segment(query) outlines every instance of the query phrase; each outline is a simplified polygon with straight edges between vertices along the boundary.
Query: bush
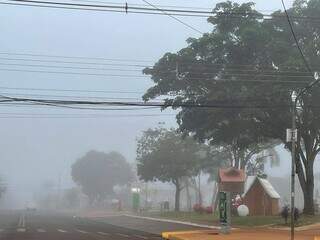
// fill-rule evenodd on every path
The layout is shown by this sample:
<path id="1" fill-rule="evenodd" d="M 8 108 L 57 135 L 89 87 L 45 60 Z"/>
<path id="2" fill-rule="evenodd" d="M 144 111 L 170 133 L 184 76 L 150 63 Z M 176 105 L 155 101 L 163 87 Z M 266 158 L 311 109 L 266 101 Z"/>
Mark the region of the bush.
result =
<path id="1" fill-rule="evenodd" d="M 202 206 L 203 205 L 201 205 L 197 203 L 198 204 L 194 204 L 193 206 L 193 210 L 198 213 L 203 213 L 203 209 L 204 210 Z"/>
<path id="2" fill-rule="evenodd" d="M 287 223 L 287 222 L 289 214 L 289 208 L 287 205 L 283 207 L 280 214 L 281 214 L 282 218 L 284 218 L 285 222 L 286 225 Z"/>
<path id="3" fill-rule="evenodd" d="M 300 213 L 298 209 L 299 208 L 295 208 L 294 211 L 294 220 L 295 222 L 299 220 L 298 219 L 300 218 Z"/>
<path id="4" fill-rule="evenodd" d="M 203 205 L 198 204 L 194 204 L 193 206 L 193 210 L 198 213 L 202 214 L 203 213 L 212 214 L 213 212 L 213 210 L 211 206 L 205 207 L 201 206 Z"/>
<path id="5" fill-rule="evenodd" d="M 210 206 L 209 206 L 205 208 L 205 212 L 208 214 L 212 214 L 213 212 L 213 208 Z"/>

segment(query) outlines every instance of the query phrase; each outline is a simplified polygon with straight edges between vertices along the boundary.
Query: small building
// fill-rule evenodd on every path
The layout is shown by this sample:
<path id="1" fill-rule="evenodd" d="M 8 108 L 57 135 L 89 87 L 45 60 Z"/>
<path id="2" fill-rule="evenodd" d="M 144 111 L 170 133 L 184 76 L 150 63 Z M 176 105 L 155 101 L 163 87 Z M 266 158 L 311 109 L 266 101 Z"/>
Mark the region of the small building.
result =
<path id="1" fill-rule="evenodd" d="M 258 216 L 256 215 L 268 216 L 275 215 L 279 214 L 279 204 L 280 196 L 267 179 L 260 178 L 256 176 L 249 176 L 245 183 L 245 190 L 242 196 L 243 202 L 249 209 L 249 215 Z"/>
<path id="2" fill-rule="evenodd" d="M 242 194 L 244 191 L 244 185 L 246 178 L 246 176 L 244 170 L 242 170 L 231 167 L 232 168 L 223 169 L 219 169 L 218 180 L 219 187 L 219 191 L 224 191 L 229 192 L 232 194 L 230 195 Z"/>

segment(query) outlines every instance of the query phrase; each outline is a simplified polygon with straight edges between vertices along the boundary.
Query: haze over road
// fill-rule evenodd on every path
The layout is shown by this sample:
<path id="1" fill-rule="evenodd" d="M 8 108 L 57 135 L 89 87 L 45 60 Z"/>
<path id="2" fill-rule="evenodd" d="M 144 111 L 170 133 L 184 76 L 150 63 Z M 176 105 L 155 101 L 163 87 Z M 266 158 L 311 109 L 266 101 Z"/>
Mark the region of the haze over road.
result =
<path id="1" fill-rule="evenodd" d="M 57 239 L 61 240 L 65 239 L 72 240 L 123 240 L 129 239 L 136 240 L 154 240 L 161 239 L 160 235 L 148 233 L 131 229 L 124 228 L 117 226 L 105 223 L 87 220 L 88 219 L 77 218 L 60 214 L 35 212 L 19 211 L 0 212 L 0 239 L 3 240 L 44 240 L 42 239 L 50 240 Z"/>

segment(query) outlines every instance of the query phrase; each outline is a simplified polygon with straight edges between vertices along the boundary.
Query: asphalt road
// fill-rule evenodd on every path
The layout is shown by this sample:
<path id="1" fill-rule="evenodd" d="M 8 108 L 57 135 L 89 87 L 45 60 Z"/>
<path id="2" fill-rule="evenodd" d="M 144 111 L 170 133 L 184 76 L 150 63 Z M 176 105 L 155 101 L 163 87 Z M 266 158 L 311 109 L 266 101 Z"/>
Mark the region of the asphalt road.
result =
<path id="1" fill-rule="evenodd" d="M 180 224 L 169 222 L 162 222 L 136 218 L 132 217 L 124 216 L 109 216 L 111 217 L 98 218 L 97 221 L 98 221 L 110 224 L 117 226 L 125 227 L 125 228 L 138 230 L 155 234 L 160 234 L 163 232 L 177 231 L 196 230 L 202 230 L 206 229 L 207 230 L 206 228 L 195 227 L 182 224 Z"/>
<path id="2" fill-rule="evenodd" d="M 160 235 L 145 232 L 113 225 L 103 222 L 98 222 L 86 219 L 80 218 L 59 214 L 41 212 L 13 211 L 8 211 L 6 212 L 0 212 L 0 239 L 3 240 L 82 240 L 159 240 L 161 239 Z"/>

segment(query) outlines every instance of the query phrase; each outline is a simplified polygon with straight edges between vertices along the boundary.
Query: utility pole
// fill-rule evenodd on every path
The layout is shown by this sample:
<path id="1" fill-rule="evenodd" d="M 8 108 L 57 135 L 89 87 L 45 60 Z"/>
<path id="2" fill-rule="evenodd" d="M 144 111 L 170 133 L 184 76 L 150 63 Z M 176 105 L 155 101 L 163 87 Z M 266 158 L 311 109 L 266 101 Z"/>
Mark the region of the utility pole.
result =
<path id="1" fill-rule="evenodd" d="M 291 155 L 292 160 L 291 172 L 291 240 L 294 240 L 294 221 L 295 201 L 295 174 L 296 170 L 295 169 L 296 149 L 297 134 L 296 121 L 296 102 L 297 98 L 296 98 L 293 105 L 292 114 L 292 121 L 291 138 L 291 142 L 292 146 Z"/>
<path id="2" fill-rule="evenodd" d="M 298 134 L 296 126 L 297 105 L 299 98 L 303 96 L 307 92 L 320 82 L 320 79 L 317 72 L 312 71 L 304 54 L 301 47 L 300 47 L 298 39 L 294 31 L 293 25 L 291 22 L 290 17 L 287 10 L 285 5 L 284 0 L 281 0 L 291 32 L 304 64 L 308 71 L 311 77 L 315 79 L 309 84 L 300 90 L 297 95 L 294 101 L 292 112 L 292 124 L 291 135 L 292 147 L 291 151 L 292 155 L 292 167 L 291 172 L 292 170 L 291 179 L 291 240 L 294 240 L 294 216 L 295 204 L 294 200 L 295 190 L 295 175 L 296 169 L 295 171 L 296 148 L 297 136 Z M 287 129 L 287 141 L 288 139 L 288 132 L 291 131 Z"/>
<path id="3" fill-rule="evenodd" d="M 296 167 L 295 163 L 296 157 L 296 147 L 298 139 L 298 132 L 296 124 L 297 111 L 297 107 L 299 99 L 313 87 L 320 82 L 320 78 L 318 77 L 316 73 L 315 72 L 314 78 L 316 79 L 307 86 L 299 91 L 294 100 L 292 110 L 292 129 L 287 129 L 287 142 L 291 142 L 292 146 L 291 153 L 292 162 L 291 171 L 291 240 L 294 240 L 295 233 L 294 230 L 295 229 L 294 222 L 295 200 L 295 179 Z"/>

